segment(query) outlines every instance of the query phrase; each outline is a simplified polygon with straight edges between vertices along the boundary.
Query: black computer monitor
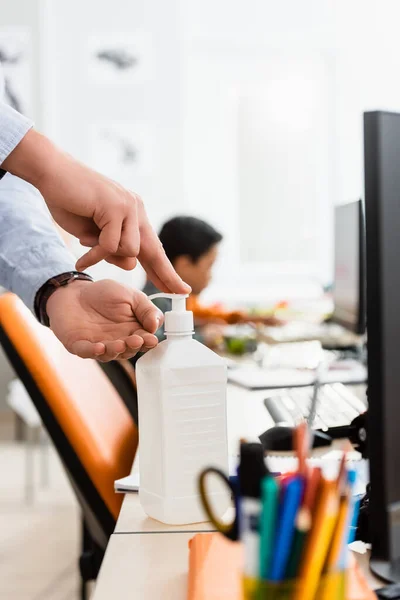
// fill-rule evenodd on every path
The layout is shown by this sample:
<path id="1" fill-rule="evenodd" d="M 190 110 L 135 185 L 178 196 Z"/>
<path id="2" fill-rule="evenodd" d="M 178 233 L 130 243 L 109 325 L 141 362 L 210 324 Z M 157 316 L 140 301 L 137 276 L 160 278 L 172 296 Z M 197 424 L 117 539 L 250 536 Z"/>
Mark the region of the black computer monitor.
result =
<path id="1" fill-rule="evenodd" d="M 364 150 L 367 262 L 368 379 L 368 394 L 369 414 L 368 424 L 371 489 L 369 523 L 372 544 L 371 559 L 371 570 L 388 581 L 400 581 L 400 114 L 381 112 L 369 112 L 364 114 Z"/>
<path id="2" fill-rule="evenodd" d="M 341 325 L 354 333 L 362 335 L 365 331 L 366 311 L 365 266 L 365 224 L 363 204 L 361 200 L 335 207 L 335 214 L 334 251 L 335 259 L 333 292 L 334 310 L 331 321 Z"/>

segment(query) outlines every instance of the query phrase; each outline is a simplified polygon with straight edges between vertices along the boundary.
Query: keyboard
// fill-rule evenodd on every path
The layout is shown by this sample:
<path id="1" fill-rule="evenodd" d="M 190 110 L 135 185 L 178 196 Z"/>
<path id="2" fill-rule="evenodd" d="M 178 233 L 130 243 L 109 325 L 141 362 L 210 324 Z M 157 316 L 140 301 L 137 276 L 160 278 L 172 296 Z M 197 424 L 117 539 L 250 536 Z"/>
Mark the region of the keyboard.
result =
<path id="1" fill-rule="evenodd" d="M 318 398 L 313 428 L 327 431 L 332 428 L 348 426 L 358 416 L 367 410 L 367 401 L 363 402 L 355 393 L 340 383 L 321 385 L 318 391 Z M 285 389 L 281 390 L 264 400 L 265 406 L 276 425 L 294 426 L 307 419 L 313 394 L 313 386 Z"/>
<path id="2" fill-rule="evenodd" d="M 267 343 L 283 343 L 316 340 L 320 341 L 324 348 L 344 348 L 360 345 L 360 337 L 349 331 L 337 324 L 331 323 L 314 324 L 298 321 L 293 321 L 281 327 L 265 327 L 263 331 L 263 337 Z"/>
<path id="3" fill-rule="evenodd" d="M 335 354 L 322 349 L 321 343 L 315 339 L 314 341 L 266 345 L 260 346 L 259 352 L 262 356 L 262 362 L 260 366 L 271 369 L 272 368 L 316 369 L 321 362 L 327 364 L 331 362 L 335 359 Z"/>
<path id="4" fill-rule="evenodd" d="M 307 388 L 313 384 L 315 380 L 315 370 L 290 368 L 261 368 L 254 366 L 243 365 L 228 369 L 228 380 L 229 382 L 249 390 L 296 388 L 302 386 L 306 386 Z M 327 384 L 332 384 L 338 382 L 349 384 L 359 384 L 367 381 L 367 369 L 361 364 L 354 361 L 342 361 L 330 364 L 332 365 L 321 376 L 322 383 Z"/>

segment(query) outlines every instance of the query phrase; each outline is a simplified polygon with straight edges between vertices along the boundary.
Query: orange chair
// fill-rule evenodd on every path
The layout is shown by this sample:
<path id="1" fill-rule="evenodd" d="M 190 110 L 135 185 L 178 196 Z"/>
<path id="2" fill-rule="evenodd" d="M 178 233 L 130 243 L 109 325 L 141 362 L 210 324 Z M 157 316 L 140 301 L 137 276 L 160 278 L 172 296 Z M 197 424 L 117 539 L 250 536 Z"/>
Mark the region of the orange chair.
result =
<path id="1" fill-rule="evenodd" d="M 82 598 L 86 598 L 86 582 L 96 577 L 110 536 L 114 529 L 123 497 L 114 493 L 114 481 L 129 473 L 138 446 L 138 435 L 136 426 L 123 401 L 99 365 L 94 361 L 81 359 L 68 353 L 50 330 L 40 325 L 31 313 L 15 295 L 8 293 L 0 297 L 0 342 L 13 367 L 29 393 L 56 448 L 81 506 L 83 521 L 83 550 L 80 562 L 82 581 Z"/>

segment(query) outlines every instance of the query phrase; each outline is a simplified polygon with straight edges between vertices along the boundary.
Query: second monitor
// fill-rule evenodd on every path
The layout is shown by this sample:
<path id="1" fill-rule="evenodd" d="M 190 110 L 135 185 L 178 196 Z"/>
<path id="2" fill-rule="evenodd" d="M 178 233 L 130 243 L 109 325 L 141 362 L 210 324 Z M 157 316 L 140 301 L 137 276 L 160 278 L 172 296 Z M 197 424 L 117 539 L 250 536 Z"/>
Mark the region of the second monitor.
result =
<path id="1" fill-rule="evenodd" d="M 327 348 L 361 347 L 363 342 L 362 337 L 366 328 L 366 293 L 365 258 L 366 250 L 364 210 L 362 200 L 353 202 L 335 207 L 334 223 L 334 253 L 333 312 L 329 322 L 320 325 L 297 321 L 282 327 L 266 328 L 266 341 L 276 343 L 318 340 Z"/>
<path id="2" fill-rule="evenodd" d="M 365 255 L 366 251 L 365 230 L 365 220 L 363 204 L 361 200 L 335 207 L 335 260 L 333 293 L 334 309 L 332 321 L 341 325 L 346 329 L 356 334 L 361 335 L 365 333 L 366 315 L 366 294 Z"/>

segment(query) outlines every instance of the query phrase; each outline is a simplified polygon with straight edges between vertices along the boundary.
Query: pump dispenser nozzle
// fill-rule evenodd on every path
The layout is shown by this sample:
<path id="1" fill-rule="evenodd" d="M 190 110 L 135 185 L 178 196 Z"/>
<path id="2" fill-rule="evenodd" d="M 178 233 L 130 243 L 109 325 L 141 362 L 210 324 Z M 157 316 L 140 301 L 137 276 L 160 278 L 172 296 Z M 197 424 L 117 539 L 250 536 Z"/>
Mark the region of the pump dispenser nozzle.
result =
<path id="1" fill-rule="evenodd" d="M 188 294 L 184 294 L 162 293 L 157 293 L 149 296 L 150 300 L 161 298 L 171 299 L 172 303 L 172 311 L 182 312 L 186 311 L 186 298 L 188 298 Z"/>
<path id="2" fill-rule="evenodd" d="M 149 296 L 150 300 L 161 298 L 171 299 L 172 303 L 172 310 L 165 313 L 165 334 L 192 334 L 194 329 L 193 316 L 192 312 L 186 310 L 186 300 L 188 294 L 157 293 Z"/>

